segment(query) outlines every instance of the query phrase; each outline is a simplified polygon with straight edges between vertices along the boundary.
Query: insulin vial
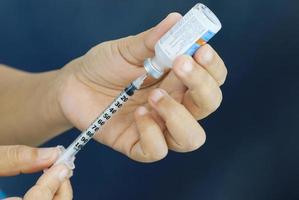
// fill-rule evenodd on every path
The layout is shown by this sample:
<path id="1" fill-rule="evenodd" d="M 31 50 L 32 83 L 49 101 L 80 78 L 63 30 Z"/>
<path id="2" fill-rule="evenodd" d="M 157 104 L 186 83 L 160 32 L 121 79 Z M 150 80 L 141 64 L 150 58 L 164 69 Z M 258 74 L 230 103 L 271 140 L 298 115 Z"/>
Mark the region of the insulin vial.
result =
<path id="1" fill-rule="evenodd" d="M 159 40 L 155 46 L 155 57 L 146 59 L 144 63 L 144 66 L 148 74 L 157 79 L 163 75 L 165 68 L 171 68 L 175 58 L 183 54 L 192 56 L 200 47 L 208 42 L 221 28 L 221 24 L 219 20 L 216 16 L 209 8 L 204 5 L 199 3 L 197 4 Z"/>

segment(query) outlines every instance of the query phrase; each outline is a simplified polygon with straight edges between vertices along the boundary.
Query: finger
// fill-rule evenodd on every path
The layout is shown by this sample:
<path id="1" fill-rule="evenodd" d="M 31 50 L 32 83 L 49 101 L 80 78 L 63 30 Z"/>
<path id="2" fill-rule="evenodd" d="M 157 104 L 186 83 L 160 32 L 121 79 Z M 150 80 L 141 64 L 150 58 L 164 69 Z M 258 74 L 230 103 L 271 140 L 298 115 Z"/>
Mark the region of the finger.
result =
<path id="1" fill-rule="evenodd" d="M 217 81 L 220 86 L 223 85 L 227 76 L 227 69 L 223 61 L 214 49 L 208 44 L 207 44 L 202 47 L 194 54 L 194 58 L 196 61 L 197 62 L 206 69 L 211 76 Z"/>
<path id="2" fill-rule="evenodd" d="M 175 73 L 178 77 L 188 88 L 188 90 L 184 97 L 183 102 L 185 106 L 193 115 L 198 120 L 203 118 L 207 116 L 216 110 L 220 106 L 222 99 L 222 93 L 217 82 L 204 68 L 199 65 L 189 56 L 182 56 L 175 60 L 174 64 L 173 69 Z"/>
<path id="3" fill-rule="evenodd" d="M 14 145 L 16 146 L 10 145 L 12 146 L 0 146 L 0 176 L 7 176 L 16 175 L 20 173 L 30 173 L 34 172 L 39 171 L 50 166 L 57 158 L 59 154 L 59 148 L 34 148 L 26 146 L 20 145 Z"/>
<path id="4" fill-rule="evenodd" d="M 35 186 L 34 186 L 25 194 L 24 199 L 25 200 L 32 200 L 39 199 L 48 200 L 52 200 L 58 189 L 65 180 L 70 177 L 71 171 L 67 166 L 66 166 L 62 164 L 62 165 L 53 166 L 42 175 L 37 182 Z"/>
<path id="5" fill-rule="evenodd" d="M 22 198 L 18 197 L 10 197 L 8 198 L 3 199 L 5 200 L 22 200 Z"/>
<path id="6" fill-rule="evenodd" d="M 130 63 L 134 64 L 135 65 L 143 65 L 144 59 L 149 58 L 147 57 L 152 57 L 154 53 L 154 47 L 156 43 L 173 25 L 180 20 L 182 16 L 178 13 L 171 13 L 163 20 L 157 25 L 151 29 L 134 36 L 132 36 L 118 40 L 117 39 L 118 48 L 123 57 Z"/>
<path id="7" fill-rule="evenodd" d="M 176 101 L 171 97 L 162 89 L 156 89 L 149 95 L 149 102 L 152 107 L 156 110 L 163 119 L 168 130 L 169 134 L 166 138 L 170 148 L 176 151 L 183 152 L 192 151 L 200 147 L 205 141 L 205 134 L 203 129 L 185 107 Z"/>
<path id="8" fill-rule="evenodd" d="M 73 192 L 72 187 L 70 181 L 71 180 L 67 180 L 65 181 L 64 181 L 58 190 L 54 198 L 54 200 L 69 200 L 73 199 Z"/>
<path id="9" fill-rule="evenodd" d="M 168 147 L 165 140 L 164 136 L 161 130 L 159 125 L 155 122 L 150 113 L 145 107 L 139 107 L 135 113 L 135 118 L 138 131 L 140 136 L 139 140 L 132 148 L 130 155 L 133 159 L 143 162 L 152 162 L 160 160 L 166 156 L 168 152 Z"/>

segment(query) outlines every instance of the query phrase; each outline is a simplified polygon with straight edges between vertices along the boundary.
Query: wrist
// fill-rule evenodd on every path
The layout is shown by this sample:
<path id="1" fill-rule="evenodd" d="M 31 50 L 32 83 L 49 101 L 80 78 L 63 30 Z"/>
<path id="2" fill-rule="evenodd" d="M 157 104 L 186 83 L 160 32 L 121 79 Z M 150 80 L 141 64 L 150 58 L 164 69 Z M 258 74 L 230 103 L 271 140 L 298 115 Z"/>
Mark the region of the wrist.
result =
<path id="1" fill-rule="evenodd" d="M 58 71 L 54 71 L 43 73 L 32 73 L 17 71 L 12 69 L 8 69 L 1 75 L 1 80 L 3 79 L 4 86 L 0 88 L 2 89 L 0 101 L 0 113 L 5 113 L 5 115 L 0 115 L 0 131 L 1 135 L 4 139 L 0 142 L 7 144 L 16 144 L 39 145 L 56 136 L 60 133 L 72 127 L 71 125 L 67 120 L 62 113 L 57 100 L 57 94 L 59 90 Z"/>
<path id="2" fill-rule="evenodd" d="M 38 74 L 40 81 L 40 85 L 38 89 L 38 93 L 40 93 L 42 97 L 41 108 L 41 115 L 44 121 L 53 129 L 53 133 L 56 133 L 56 135 L 68 129 L 72 128 L 72 124 L 68 121 L 64 114 L 60 105 L 59 98 L 59 96 L 62 90 L 63 82 L 60 76 L 59 77 L 60 71 L 61 70 L 55 70 L 49 72 Z"/>

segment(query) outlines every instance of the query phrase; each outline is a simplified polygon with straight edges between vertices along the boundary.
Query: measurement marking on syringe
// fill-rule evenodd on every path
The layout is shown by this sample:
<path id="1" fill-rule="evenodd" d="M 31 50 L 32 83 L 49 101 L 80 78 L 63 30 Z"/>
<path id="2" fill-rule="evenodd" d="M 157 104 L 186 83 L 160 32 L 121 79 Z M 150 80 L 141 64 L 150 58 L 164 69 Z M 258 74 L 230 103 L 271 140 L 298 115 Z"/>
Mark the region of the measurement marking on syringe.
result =
<path id="1" fill-rule="evenodd" d="M 106 108 L 104 112 L 93 122 L 89 128 L 84 131 L 80 137 L 81 137 L 81 139 L 77 141 L 73 147 L 73 148 L 76 152 L 80 151 L 83 146 L 95 135 L 97 131 L 99 131 L 102 126 L 111 118 L 113 114 L 117 112 L 123 105 L 124 103 L 128 101 L 129 97 L 129 96 L 124 90 L 113 102 L 108 108 Z"/>

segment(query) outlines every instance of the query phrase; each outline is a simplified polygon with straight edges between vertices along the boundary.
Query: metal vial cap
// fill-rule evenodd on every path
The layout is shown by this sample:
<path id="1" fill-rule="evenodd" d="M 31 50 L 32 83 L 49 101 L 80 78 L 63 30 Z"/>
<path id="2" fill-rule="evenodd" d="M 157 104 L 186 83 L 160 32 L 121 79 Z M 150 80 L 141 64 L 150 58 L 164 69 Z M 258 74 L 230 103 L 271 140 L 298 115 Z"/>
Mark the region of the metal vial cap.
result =
<path id="1" fill-rule="evenodd" d="M 162 78 L 160 77 L 162 76 L 164 72 L 159 69 L 153 65 L 152 60 L 151 62 L 151 58 L 149 58 L 145 60 L 144 63 L 145 70 L 146 70 L 148 74 L 156 79 Z"/>

